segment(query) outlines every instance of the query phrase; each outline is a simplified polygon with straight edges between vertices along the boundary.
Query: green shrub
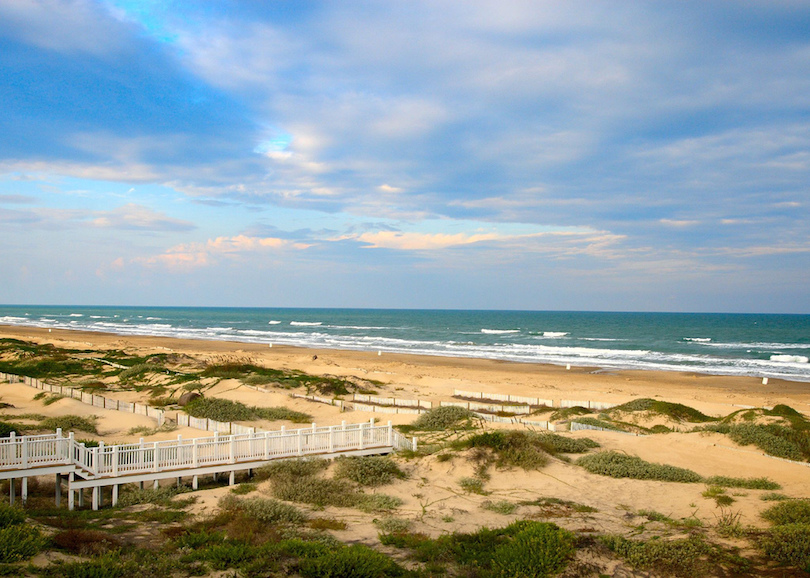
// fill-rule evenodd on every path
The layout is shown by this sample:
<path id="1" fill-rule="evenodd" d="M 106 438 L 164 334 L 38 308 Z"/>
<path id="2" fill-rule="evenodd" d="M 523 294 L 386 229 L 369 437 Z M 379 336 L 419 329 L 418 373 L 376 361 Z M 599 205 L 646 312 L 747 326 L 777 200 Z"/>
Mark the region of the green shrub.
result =
<path id="1" fill-rule="evenodd" d="M 295 423 L 310 423 L 312 419 L 312 415 L 302 412 L 293 410 L 283 407 L 254 407 L 253 409 L 259 418 L 270 421 L 281 420 L 286 420 Z"/>
<path id="2" fill-rule="evenodd" d="M 699 537 L 694 535 L 684 539 L 672 540 L 652 539 L 648 541 L 636 540 L 629 540 L 623 537 L 615 535 L 608 535 L 599 539 L 611 550 L 634 567 L 641 569 L 651 568 L 658 572 L 672 574 L 679 576 L 703 576 L 708 574 L 704 557 L 712 553 L 712 549 Z"/>
<path id="3" fill-rule="evenodd" d="M 474 413 L 465 408 L 454 406 L 442 406 L 433 409 L 422 415 L 411 424 L 412 429 L 428 431 L 433 431 L 451 429 L 457 429 L 461 427 L 469 427 L 474 419 L 478 419 Z"/>
<path id="4" fill-rule="evenodd" d="M 354 495 L 353 502 L 353 507 L 368 513 L 383 512 L 389 511 L 397 508 L 403 504 L 403 501 L 399 498 L 380 493 L 370 494 L 359 493 Z"/>
<path id="5" fill-rule="evenodd" d="M 592 473 L 618 478 L 627 478 L 689 483 L 700 482 L 703 477 L 690 470 L 673 466 L 651 463 L 634 456 L 630 456 L 612 451 L 607 451 L 583 456 L 577 460 L 577 464 Z"/>
<path id="6" fill-rule="evenodd" d="M 478 477 L 464 477 L 459 480 L 459 484 L 464 491 L 469 493 L 473 493 L 481 495 L 486 495 L 490 492 L 485 491 L 484 486 L 484 481 Z"/>
<path id="7" fill-rule="evenodd" d="M 268 479 L 274 480 L 287 479 L 295 479 L 314 476 L 328 467 L 329 462 L 321 459 L 296 459 L 292 460 L 280 460 L 259 468 L 254 472 L 254 476 L 257 481 Z"/>
<path id="8" fill-rule="evenodd" d="M 0 502 L 0 529 L 25 523 L 26 518 L 25 512 L 22 509 Z"/>
<path id="9" fill-rule="evenodd" d="M 44 544 L 44 541 L 39 530 L 35 527 L 24 524 L 14 524 L 0 529 L 0 563 L 13 563 L 29 559 L 38 553 Z"/>
<path id="10" fill-rule="evenodd" d="M 10 433 L 14 432 L 19 435 L 18 428 L 14 425 L 6 422 L 0 421 L 0 438 L 10 437 Z"/>
<path id="11" fill-rule="evenodd" d="M 248 518 L 252 518 L 268 524 L 300 524 L 306 520 L 306 516 L 297 507 L 274 500 L 259 497 L 239 498 L 229 493 L 220 499 L 218 505 L 224 510 L 236 513 Z"/>
<path id="12" fill-rule="evenodd" d="M 575 417 L 589 414 L 594 412 L 591 410 L 578 405 L 573 407 L 559 409 L 553 412 L 549 418 L 550 421 L 565 420 Z"/>
<path id="13" fill-rule="evenodd" d="M 761 495 L 760 498 L 763 501 L 781 501 L 788 500 L 791 498 L 783 493 L 771 492 Z"/>
<path id="14" fill-rule="evenodd" d="M 702 423 L 718 420 L 692 408 L 679 403 L 674 403 L 647 398 L 633 400 L 618 406 L 612 408 L 607 412 L 610 414 L 621 412 L 647 412 L 662 415 L 670 418 L 676 421 L 684 421 L 692 423 Z"/>
<path id="15" fill-rule="evenodd" d="M 465 442 L 467 446 L 473 448 L 488 448 L 493 450 L 497 456 L 496 463 L 498 467 L 519 467 L 525 470 L 539 469 L 548 464 L 549 458 L 546 450 L 552 448 L 552 442 L 548 442 L 548 436 L 531 432 L 498 430 L 474 435 Z"/>
<path id="16" fill-rule="evenodd" d="M 778 562 L 795 566 L 810 573 L 810 524 L 804 523 L 790 523 L 773 528 L 760 541 L 760 546 L 766 555 Z"/>
<path id="17" fill-rule="evenodd" d="M 730 488 L 736 488 L 760 490 L 776 490 L 781 489 L 781 485 L 765 477 L 759 478 L 738 478 L 722 476 L 713 476 L 703 480 L 708 484 L 714 486 L 718 486 Z"/>
<path id="18" fill-rule="evenodd" d="M 274 481 L 272 487 L 272 493 L 276 498 L 287 501 L 310 504 L 321 507 L 329 506 L 346 507 L 352 507 L 356 501 L 354 497 L 356 493 L 348 481 L 344 480 L 323 479 L 310 476 L 297 479 L 291 478 L 284 478 Z"/>
<path id="19" fill-rule="evenodd" d="M 487 500 L 481 504 L 482 509 L 504 515 L 508 515 L 513 514 L 517 510 L 518 506 L 517 504 L 504 500 L 494 502 Z"/>
<path id="20" fill-rule="evenodd" d="M 548 453 L 554 454 L 559 453 L 585 453 L 591 449 L 600 447 L 599 443 L 589 438 L 577 438 L 550 433 L 538 434 L 540 443 Z"/>
<path id="21" fill-rule="evenodd" d="M 118 506 L 123 508 L 134 505 L 143 504 L 166 506 L 172 505 L 174 497 L 182 493 L 189 492 L 190 488 L 183 486 L 179 487 L 175 486 L 165 486 L 157 488 L 148 488 L 140 489 L 125 486 L 125 490 L 120 493 L 118 502 Z"/>
<path id="22" fill-rule="evenodd" d="M 118 375 L 119 380 L 123 382 L 142 379 L 146 375 L 150 373 L 161 373 L 165 372 L 165 368 L 161 365 L 145 363 L 138 364 L 123 370 Z"/>
<path id="23" fill-rule="evenodd" d="M 579 417 L 572 421 L 580 424 L 592 426 L 608 430 L 619 431 L 628 431 L 625 427 L 617 423 L 596 418 L 590 417 Z"/>
<path id="24" fill-rule="evenodd" d="M 513 536 L 511 540 L 495 548 L 492 554 L 493 574 L 502 578 L 543 577 L 558 573 L 563 570 L 574 553 L 574 535 L 549 523 L 529 523 L 523 523 L 524 527 Z"/>
<path id="25" fill-rule="evenodd" d="M 65 432 L 76 430 L 98 435 L 98 432 L 96 423 L 98 419 L 94 416 L 86 417 L 74 415 L 63 415 L 65 416 L 48 417 L 41 421 L 38 427 L 41 429 L 52 430 L 61 428 Z"/>
<path id="26" fill-rule="evenodd" d="M 775 525 L 796 524 L 810 524 L 810 500 L 801 500 L 793 499 L 780 502 L 774 505 L 762 512 L 761 516 L 770 522 Z"/>
<path id="27" fill-rule="evenodd" d="M 240 483 L 234 487 L 230 490 L 232 494 L 237 495 L 244 495 L 253 492 L 257 490 L 257 485 L 254 483 Z"/>
<path id="28" fill-rule="evenodd" d="M 339 548 L 336 552 L 313 558 L 305 558 L 299 562 L 298 571 L 304 578 L 378 578 L 390 576 L 400 576 L 405 573 L 404 569 L 388 557 L 362 544 L 356 544 L 348 547 Z"/>
<path id="29" fill-rule="evenodd" d="M 764 452 L 773 456 L 796 461 L 810 459 L 810 432 L 803 428 L 799 429 L 790 428 L 777 424 L 754 424 L 748 423 L 731 425 L 724 423 L 715 425 L 706 426 L 704 430 L 728 435 L 731 440 L 740 445 L 754 445 Z"/>
<path id="30" fill-rule="evenodd" d="M 406 475 L 390 457 L 382 456 L 363 456 L 359 457 L 341 457 L 336 460 L 335 478 L 348 479 L 364 486 L 376 487 L 390 483 L 395 479 L 405 479 Z"/>
<path id="31" fill-rule="evenodd" d="M 223 422 L 248 421 L 260 419 L 273 420 L 287 420 L 299 423 L 305 423 L 311 419 L 311 415 L 281 407 L 250 407 L 240 402 L 225 399 L 200 397 L 193 400 L 184 407 L 185 412 L 194 417 L 211 419 Z"/>
<path id="32" fill-rule="evenodd" d="M 385 516 L 380 519 L 374 519 L 373 522 L 380 532 L 387 534 L 407 532 L 411 526 L 411 521 L 401 518 L 390 516 Z"/>

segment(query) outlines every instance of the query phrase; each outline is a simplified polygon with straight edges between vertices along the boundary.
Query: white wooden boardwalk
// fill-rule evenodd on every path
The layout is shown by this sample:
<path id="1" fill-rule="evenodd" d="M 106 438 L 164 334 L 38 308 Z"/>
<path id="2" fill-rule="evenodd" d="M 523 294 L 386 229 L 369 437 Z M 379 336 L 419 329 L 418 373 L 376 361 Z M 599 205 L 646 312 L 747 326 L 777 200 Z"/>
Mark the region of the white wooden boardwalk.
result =
<path id="1" fill-rule="evenodd" d="M 69 509 L 73 509 L 76 492 L 82 505 L 84 488 L 92 488 L 92 509 L 100 507 L 102 488 L 112 486 L 112 505 L 117 502 L 119 485 L 126 483 L 152 482 L 156 487 L 161 479 L 192 477 L 192 488 L 197 489 L 197 476 L 229 473 L 231 485 L 236 471 L 255 469 L 275 460 L 306 457 L 331 458 L 340 455 L 367 455 L 388 453 L 401 449 L 415 449 L 415 440 L 409 440 L 393 429 L 391 422 L 386 425 L 375 425 L 373 419 L 366 423 L 321 427 L 313 425 L 307 428 L 246 434 L 221 435 L 199 438 L 137 443 L 89 447 L 75 441 L 72 431 L 66 438 L 59 429 L 54 434 L 0 438 L 0 479 L 10 479 L 10 500 L 14 501 L 14 479 L 21 479 L 22 500 L 27 499 L 27 478 L 36 476 L 56 475 L 56 502 L 60 502 L 62 481 L 67 480 Z"/>

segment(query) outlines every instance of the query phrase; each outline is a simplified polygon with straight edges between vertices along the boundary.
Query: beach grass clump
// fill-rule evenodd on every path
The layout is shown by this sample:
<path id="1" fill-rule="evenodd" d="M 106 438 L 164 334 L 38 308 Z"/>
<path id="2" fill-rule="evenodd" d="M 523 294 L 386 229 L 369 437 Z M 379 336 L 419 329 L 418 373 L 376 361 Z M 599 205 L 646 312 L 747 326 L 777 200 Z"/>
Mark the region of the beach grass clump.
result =
<path id="1" fill-rule="evenodd" d="M 495 529 L 483 528 L 473 533 L 460 533 L 446 534 L 434 539 L 422 534 L 405 532 L 381 534 L 380 539 L 383 544 L 409 550 L 411 558 L 423 563 L 439 574 L 446 573 L 449 565 L 455 570 L 453 575 L 466 576 L 517 577 L 542 577 L 554 575 L 564 570 L 575 553 L 575 539 L 573 534 L 551 523 L 531 521 L 517 521 L 503 528 Z"/>
<path id="2" fill-rule="evenodd" d="M 473 421 L 478 420 L 477 416 L 468 409 L 456 406 L 443 406 L 432 409 L 418 417 L 411 425 L 409 429 L 420 431 L 438 431 L 452 429 L 468 429 L 472 427 Z"/>
<path id="3" fill-rule="evenodd" d="M 341 457 L 336 460 L 336 466 L 335 477 L 339 479 L 348 479 L 362 486 L 375 487 L 388 484 L 397 479 L 405 479 L 407 476 L 389 456 L 360 456 L 358 457 Z"/>
<path id="4" fill-rule="evenodd" d="M 788 427 L 774 423 L 768 424 L 760 424 L 748 423 L 732 424 L 724 423 L 704 427 L 704 431 L 714 432 L 728 435 L 731 440 L 740 445 L 754 445 L 764 452 L 773 456 L 796 461 L 804 461 L 810 459 L 810 431 Z"/>
<path id="5" fill-rule="evenodd" d="M 763 518 L 775 525 L 781 525 L 798 523 L 799 524 L 810 524 L 810 500 L 805 500 L 793 499 L 779 502 L 770 507 L 760 514 Z"/>
<path id="6" fill-rule="evenodd" d="M 0 438 L 5 438 L 10 437 L 11 433 L 13 432 L 19 436 L 21 428 L 18 425 L 9 423 L 4 421 L 0 421 Z"/>
<path id="7" fill-rule="evenodd" d="M 262 385 L 269 384 L 286 389 L 294 389 L 304 387 L 318 391 L 321 395 L 330 395 L 334 396 L 347 394 L 356 386 L 350 381 L 339 377 L 329 376 L 317 376 L 294 370 L 284 370 L 262 367 L 254 364 L 241 361 L 225 361 L 220 363 L 210 364 L 198 375 L 202 377 L 210 377 L 222 379 L 238 379 L 248 384 L 255 385 Z"/>
<path id="8" fill-rule="evenodd" d="M 488 511 L 504 515 L 511 515 L 518 509 L 518 505 L 507 500 L 502 500 L 494 501 L 486 500 L 481 504 L 481 508 Z"/>
<path id="9" fill-rule="evenodd" d="M 686 405 L 647 398 L 641 398 L 613 407 L 606 412 L 611 415 L 618 413 L 629 413 L 642 412 L 664 416 L 678 422 L 701 423 L 715 421 L 719 418 L 714 418 Z"/>
<path id="10" fill-rule="evenodd" d="M 222 497 L 218 504 L 221 509 L 234 513 L 246 518 L 251 518 L 267 524 L 282 524 L 297 525 L 306 521 L 306 515 L 296 507 L 276 500 L 259 497 L 241 498 L 229 494 Z"/>
<path id="11" fill-rule="evenodd" d="M 613 451 L 605 451 L 583 456 L 577 460 L 576 464 L 582 467 L 591 473 L 609 476 L 616 478 L 626 478 L 687 483 L 693 483 L 702 481 L 702 476 L 690 470 L 669 465 L 652 463 L 635 456 L 631 456 Z"/>
<path id="12" fill-rule="evenodd" d="M 179 495 L 192 491 L 188 486 L 173 486 L 163 486 L 156 488 L 148 488 L 140 489 L 130 486 L 124 486 L 118 500 L 118 506 L 122 508 L 131 506 L 144 504 L 167 507 L 182 508 L 189 504 L 197 498 L 191 497 L 190 501 L 182 500 L 178 501 L 174 499 Z"/>
<path id="13" fill-rule="evenodd" d="M 276 461 L 255 470 L 253 478 L 257 481 L 269 480 L 278 481 L 282 481 L 288 479 L 294 480 L 300 478 L 312 477 L 321 472 L 329 466 L 329 461 L 318 459 L 295 459 L 293 460 L 284 460 Z"/>
<path id="14" fill-rule="evenodd" d="M 593 413 L 593 410 L 580 406 L 576 406 L 572 407 L 559 409 L 553 412 L 549 418 L 550 421 L 565 420 L 571 419 L 573 417 L 581 416 Z"/>
<path id="15" fill-rule="evenodd" d="M 240 402 L 225 399 L 200 397 L 193 400 L 184 407 L 185 412 L 194 417 L 211 419 L 222 422 L 247 421 L 262 419 L 271 420 L 287 420 L 297 423 L 305 423 L 311 420 L 311 416 L 305 413 L 292 410 L 282 407 L 262 407 L 248 406 Z"/>
<path id="16" fill-rule="evenodd" d="M 755 478 L 740 478 L 724 476 L 712 476 L 703 480 L 707 485 L 729 488 L 735 488 L 757 490 L 776 490 L 781 489 L 781 485 L 765 477 Z"/>
<path id="17" fill-rule="evenodd" d="M 593 513 L 598 512 L 598 509 L 584 504 L 552 497 L 540 497 L 533 500 L 520 501 L 517 505 L 526 506 L 534 506 L 542 508 L 543 517 L 566 517 L 570 515 L 570 512 L 581 513 Z"/>
<path id="18" fill-rule="evenodd" d="M 637 426 L 628 427 L 623 424 L 608 420 L 590 417 L 579 417 L 572 421 L 580 424 L 587 425 L 607 430 L 620 431 L 629 431 Z"/>
<path id="19" fill-rule="evenodd" d="M 118 373 L 119 382 L 126 383 L 143 380 L 147 375 L 151 374 L 164 373 L 166 369 L 161 365 L 150 363 L 141 363 L 122 370 Z"/>
<path id="20" fill-rule="evenodd" d="M 274 497 L 281 500 L 307 504 L 320 508 L 329 506 L 358 509 L 367 512 L 387 511 L 398 507 L 403 503 L 400 499 L 380 493 L 368 494 L 358 490 L 356 484 L 347 479 L 321 478 L 316 475 L 327 465 L 325 461 L 321 467 L 316 463 L 320 460 L 304 461 L 296 461 L 282 462 L 266 467 L 262 474 L 272 481 L 271 492 Z"/>
<path id="21" fill-rule="evenodd" d="M 97 422 L 97 418 L 92 416 L 62 415 L 64 416 L 58 416 L 45 418 L 38 424 L 38 429 L 49 430 L 61 429 L 65 432 L 76 430 L 98 435 Z"/>
<path id="22" fill-rule="evenodd" d="M 497 430 L 474 435 L 463 442 L 468 448 L 486 448 L 492 451 L 496 457 L 496 465 L 501 468 L 519 467 L 525 470 L 539 469 L 549 464 L 549 454 L 548 450 L 552 448 L 552 444 L 545 442 L 547 436 L 533 432 Z"/>
<path id="23" fill-rule="evenodd" d="M 485 490 L 485 480 L 478 476 L 468 476 L 460 478 L 458 482 L 463 491 L 480 495 L 487 495 L 490 493 Z"/>
<path id="24" fill-rule="evenodd" d="M 763 501 L 783 501 L 791 499 L 788 495 L 782 493 L 774 492 L 770 492 L 761 495 L 760 498 Z"/>

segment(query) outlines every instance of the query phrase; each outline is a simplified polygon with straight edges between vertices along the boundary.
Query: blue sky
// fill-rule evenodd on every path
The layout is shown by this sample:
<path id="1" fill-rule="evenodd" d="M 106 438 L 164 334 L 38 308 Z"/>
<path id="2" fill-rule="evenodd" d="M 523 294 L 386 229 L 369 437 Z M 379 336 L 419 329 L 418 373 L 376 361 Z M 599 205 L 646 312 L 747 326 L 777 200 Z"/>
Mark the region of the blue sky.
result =
<path id="1" fill-rule="evenodd" d="M 89 304 L 791 312 L 810 314 L 810 3 L 797 1 L 546 2 L 542 1 L 333 2 L 125 0 L 0 0 L 0 303 Z"/>

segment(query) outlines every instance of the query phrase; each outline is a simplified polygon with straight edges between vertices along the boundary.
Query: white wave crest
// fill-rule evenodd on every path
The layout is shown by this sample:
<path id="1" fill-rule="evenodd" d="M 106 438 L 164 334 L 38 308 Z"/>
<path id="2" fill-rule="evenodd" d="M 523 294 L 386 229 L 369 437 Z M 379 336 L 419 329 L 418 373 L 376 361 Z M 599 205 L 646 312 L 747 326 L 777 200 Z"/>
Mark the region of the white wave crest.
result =
<path id="1" fill-rule="evenodd" d="M 276 320 L 272 320 L 267 323 L 270 325 L 276 325 L 281 324 L 281 321 Z"/>
<path id="2" fill-rule="evenodd" d="M 322 322 L 307 322 L 291 321 L 290 324 L 292 326 L 318 326 L 322 325 Z"/>
<path id="3" fill-rule="evenodd" d="M 569 335 L 569 332 L 561 332 L 545 331 L 547 332 L 543 332 L 543 337 L 550 338 L 556 338 L 563 337 Z"/>
<path id="4" fill-rule="evenodd" d="M 521 331 L 519 330 L 504 330 L 490 329 L 482 328 L 480 333 L 487 334 L 507 334 L 518 333 Z"/>
<path id="5" fill-rule="evenodd" d="M 713 341 L 710 339 L 712 338 L 696 338 L 686 337 L 682 340 L 687 341 L 701 343 L 705 343 Z"/>
<path id="6" fill-rule="evenodd" d="M 808 363 L 810 360 L 807 356 L 792 355 L 776 354 L 770 356 L 770 360 L 775 362 L 796 363 Z"/>

